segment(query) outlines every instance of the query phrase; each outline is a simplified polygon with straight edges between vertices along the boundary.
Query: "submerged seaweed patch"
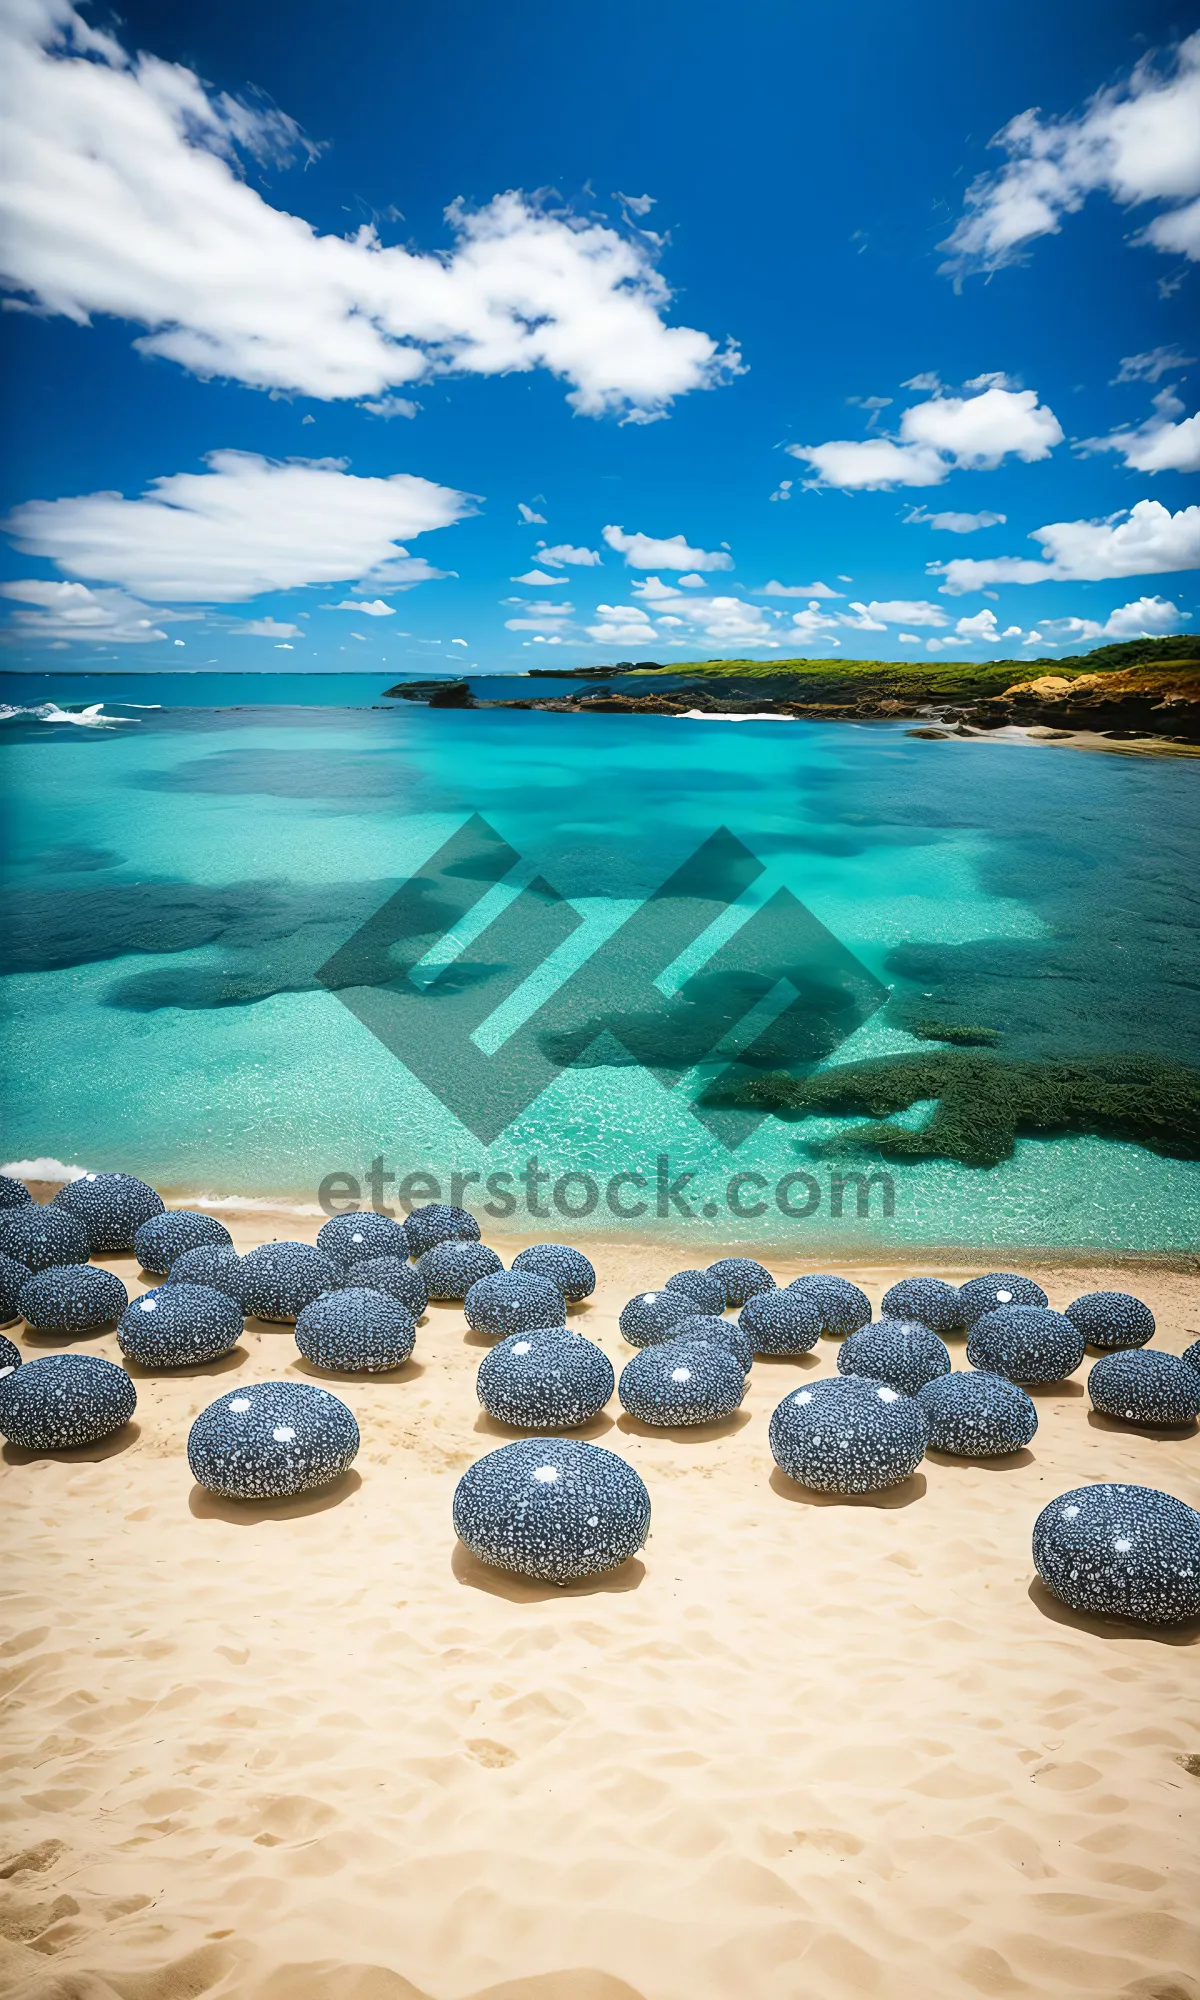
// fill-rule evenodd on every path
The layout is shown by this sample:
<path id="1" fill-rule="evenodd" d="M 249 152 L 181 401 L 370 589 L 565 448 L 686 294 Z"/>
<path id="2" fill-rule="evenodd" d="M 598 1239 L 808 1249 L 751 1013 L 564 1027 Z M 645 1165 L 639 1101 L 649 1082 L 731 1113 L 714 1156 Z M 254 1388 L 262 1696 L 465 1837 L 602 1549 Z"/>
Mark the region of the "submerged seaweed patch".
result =
<path id="1" fill-rule="evenodd" d="M 990 1167 L 1011 1156 L 1016 1137 L 1088 1134 L 1134 1141 L 1152 1151 L 1182 1159 L 1200 1158 L 1200 1070 L 1156 1057 L 1119 1056 L 1079 1061 L 1028 1061 L 950 1052 L 879 1059 L 836 1067 L 801 1079 L 778 1073 L 705 1093 L 705 1103 L 768 1112 L 787 1120 L 865 1113 L 873 1122 L 857 1126 L 814 1149 L 827 1156 L 854 1146 L 896 1159 L 949 1158 L 968 1166 Z M 936 1100 L 937 1109 L 917 1130 L 887 1121 L 923 1100 Z"/>

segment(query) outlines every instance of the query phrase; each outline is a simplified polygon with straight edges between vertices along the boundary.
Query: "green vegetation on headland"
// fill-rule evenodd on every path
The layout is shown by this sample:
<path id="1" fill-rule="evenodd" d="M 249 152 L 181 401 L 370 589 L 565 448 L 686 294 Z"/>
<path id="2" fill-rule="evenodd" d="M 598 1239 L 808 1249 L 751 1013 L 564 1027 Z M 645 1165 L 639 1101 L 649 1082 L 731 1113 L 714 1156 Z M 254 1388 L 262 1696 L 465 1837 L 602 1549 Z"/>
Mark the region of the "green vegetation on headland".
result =
<path id="1" fill-rule="evenodd" d="M 839 685 L 856 691 L 864 683 L 887 682 L 906 695 L 919 686 L 933 687 L 953 698 L 996 693 L 1037 674 L 1075 677 L 1136 667 L 1169 667 L 1185 661 L 1200 667 L 1200 637 L 1175 636 L 1161 639 L 1118 642 L 1085 654 L 1032 662 L 1027 658 L 956 660 L 938 657 L 898 662 L 831 657 L 823 659 L 726 659 L 657 666 L 646 663 L 608 671 L 643 679 L 652 674 L 697 675 L 707 678 L 748 678 L 758 680 L 781 676 L 811 682 L 832 677 Z M 606 671 L 588 667 L 589 677 Z"/>
<path id="2" fill-rule="evenodd" d="M 1132 1141 L 1160 1154 L 1183 1159 L 1200 1159 L 1200 1070 L 1157 1057 L 1122 1056 L 1076 1060 L 1022 1061 L 991 1055 L 944 1052 L 876 1059 L 834 1067 L 803 1078 L 774 1073 L 729 1087 L 712 1086 L 705 1103 L 770 1112 L 785 1120 L 864 1114 L 871 1120 L 812 1148 L 815 1153 L 837 1156 L 849 1149 L 868 1149 L 890 1159 L 948 1158 L 972 1167 L 990 1167 L 1011 1156 L 1016 1138 L 1089 1134 Z M 931 1099 L 937 1104 L 929 1120 L 916 1129 L 888 1122 L 894 1115 Z"/>

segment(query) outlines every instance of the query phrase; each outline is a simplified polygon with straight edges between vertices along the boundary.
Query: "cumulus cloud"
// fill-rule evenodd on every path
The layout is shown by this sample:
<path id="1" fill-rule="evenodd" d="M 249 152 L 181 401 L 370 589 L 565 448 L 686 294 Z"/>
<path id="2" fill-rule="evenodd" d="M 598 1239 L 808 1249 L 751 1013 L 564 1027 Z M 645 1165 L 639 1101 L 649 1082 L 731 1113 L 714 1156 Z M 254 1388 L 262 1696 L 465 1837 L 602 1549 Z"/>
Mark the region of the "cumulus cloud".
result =
<path id="1" fill-rule="evenodd" d="M 792 642 L 803 649 L 815 644 L 839 646 L 840 640 L 830 635 L 837 631 L 838 619 L 823 611 L 819 602 L 814 601 L 807 609 L 792 615 L 790 637 Z"/>
<path id="2" fill-rule="evenodd" d="M 655 569 L 705 571 L 733 569 L 733 558 L 723 550 L 711 552 L 689 546 L 681 534 L 663 539 L 656 539 L 639 532 L 627 535 L 620 525 L 607 525 L 602 530 L 603 539 L 610 548 L 623 555 L 627 566 L 645 570 Z"/>
<path id="3" fill-rule="evenodd" d="M 130 56 L 113 36 L 94 31 L 67 0 L 25 0 L 7 7 L 0 35 L 0 112 L 6 131 L 0 187 L 6 222 L 5 276 L 10 287 L 41 310 L 85 323 L 93 314 L 117 317 L 148 329 L 136 345 L 200 375 L 322 398 L 380 398 L 437 373 L 497 374 L 543 367 L 569 385 L 568 401 L 582 414 L 663 414 L 676 396 L 720 383 L 740 367 L 736 351 L 696 329 L 664 323 L 672 293 L 653 261 L 658 244 L 643 232 L 615 229 L 509 192 L 470 212 L 460 201 L 446 212 L 454 247 L 442 254 L 384 245 L 370 222 L 347 237 L 321 234 L 302 217 L 273 206 L 240 175 L 241 158 L 256 154 L 280 165 L 306 145 L 294 120 L 210 92 L 191 70 L 144 53 Z"/>
<path id="4" fill-rule="evenodd" d="M 602 559 L 598 552 L 585 547 L 577 547 L 567 544 L 556 545 L 549 547 L 539 541 L 538 548 L 538 560 L 556 566 L 601 566 Z"/>
<path id="5" fill-rule="evenodd" d="M 1178 632 L 1189 614 L 1182 614 L 1174 603 L 1164 598 L 1144 596 L 1114 610 L 1104 622 L 1073 616 L 1041 621 L 1041 632 L 1050 644 L 1060 644 L 1070 641 L 1085 642 L 1101 639 L 1120 640 L 1166 636 Z"/>
<path id="6" fill-rule="evenodd" d="M 265 591 L 360 579 L 382 588 L 401 588 L 439 573 L 401 547 L 398 540 L 455 522 L 473 510 L 469 496 L 404 473 L 384 478 L 351 476 L 340 461 L 272 461 L 254 454 L 225 450 L 208 455 L 206 472 L 165 475 L 136 500 L 109 491 L 18 506 L 3 525 L 24 552 L 52 559 L 67 575 L 121 585 L 152 601 L 239 602 Z"/>
<path id="7" fill-rule="evenodd" d="M 892 600 L 890 601 L 852 602 L 849 613 L 838 613 L 839 621 L 845 625 L 864 630 L 884 630 L 888 624 L 914 625 L 936 627 L 949 623 L 947 613 L 941 608 L 926 601 Z"/>
<path id="8" fill-rule="evenodd" d="M 388 604 L 382 599 L 367 600 L 351 598 L 330 606 L 323 607 L 324 609 L 353 611 L 374 617 L 382 617 L 395 615 L 395 607 Z"/>
<path id="9" fill-rule="evenodd" d="M 985 608 L 970 618 L 965 616 L 957 621 L 954 629 L 957 636 L 968 641 L 983 641 L 989 643 L 998 643 L 1000 638 L 998 623 L 995 613 L 989 608 Z"/>
<path id="10" fill-rule="evenodd" d="M 906 525 L 925 524 L 939 531 L 961 534 L 967 534 L 1006 523 L 1007 518 L 1004 514 L 985 510 L 975 513 L 949 511 L 932 513 L 915 506 L 903 517 Z"/>
<path id="11" fill-rule="evenodd" d="M 833 441 L 814 446 L 788 445 L 787 452 L 811 465 L 815 476 L 808 484 L 850 490 L 883 489 L 895 486 L 924 487 L 942 483 L 952 470 L 994 470 L 1010 453 L 1029 463 L 1045 458 L 1064 436 L 1054 413 L 1040 404 L 1037 391 L 1011 389 L 1002 376 L 990 375 L 965 385 L 976 392 L 966 396 L 949 396 L 937 383 L 935 395 L 903 411 L 897 436 Z M 926 387 L 926 377 L 913 380 Z"/>
<path id="12" fill-rule="evenodd" d="M 553 587 L 561 583 L 563 579 L 547 573 L 535 568 L 522 575 L 511 577 L 510 581 L 523 585 L 534 586 L 549 586 Z"/>
<path id="13" fill-rule="evenodd" d="M 284 641 L 304 637 L 302 629 L 293 623 L 277 621 L 270 616 L 259 619 L 237 621 L 228 628 L 236 634 Z"/>
<path id="14" fill-rule="evenodd" d="M 762 591 L 754 594 L 784 597 L 802 597 L 806 599 L 831 599 L 843 597 L 844 593 L 835 592 L 823 582 L 819 581 L 804 585 L 789 586 L 773 579 L 764 586 Z"/>
<path id="15" fill-rule="evenodd" d="M 1081 521 L 1053 523 L 1034 531 L 1030 538 L 1042 544 L 1043 560 L 1007 556 L 990 560 L 958 559 L 929 566 L 931 573 L 945 577 L 939 592 L 955 596 L 996 584 L 1035 584 L 1049 581 L 1096 580 L 1200 569 L 1200 506 L 1195 505 L 1173 514 L 1158 502 L 1141 500 L 1130 510 L 1100 522 Z"/>
<path id="16" fill-rule="evenodd" d="M 1135 428 L 1123 427 L 1106 437 L 1087 440 L 1080 448 L 1087 452 L 1114 451 L 1120 454 L 1129 468 L 1142 472 L 1153 473 L 1164 470 L 1191 472 L 1200 470 L 1200 412 L 1180 422 L 1174 421 L 1187 407 L 1170 388 L 1165 388 L 1152 399 L 1154 414 Z"/>
<path id="17" fill-rule="evenodd" d="M 1161 345 L 1151 350 L 1132 356 L 1122 358 L 1118 374 L 1113 380 L 1113 385 L 1142 381 L 1156 383 L 1164 374 L 1192 365 L 1197 358 L 1186 356 L 1178 345 Z"/>
<path id="18" fill-rule="evenodd" d="M 517 504 L 519 514 L 523 523 L 527 525 L 537 524 L 546 525 L 546 517 L 538 512 L 526 503 L 520 500 Z"/>
<path id="19" fill-rule="evenodd" d="M 1060 230 L 1062 216 L 1079 211 L 1090 192 L 1103 191 L 1121 207 L 1133 209 L 1153 201 L 1160 209 L 1133 241 L 1195 260 L 1200 254 L 1200 32 L 1182 42 L 1164 65 L 1145 57 L 1122 82 L 1099 91 L 1080 113 L 1044 119 L 1038 109 L 1027 110 L 1012 120 L 991 143 L 1009 155 L 1005 167 L 979 177 L 967 191 L 964 215 L 941 247 L 949 253 L 944 270 L 956 276 L 975 271 L 992 271 L 1018 260 L 1031 241 Z"/>
<path id="20" fill-rule="evenodd" d="M 376 400 L 366 400 L 362 406 L 369 413 L 387 420 L 397 417 L 415 419 L 421 406 L 415 401 L 390 394 Z M 303 421 L 307 422 L 314 421 L 310 416 L 306 416 Z"/>
<path id="21" fill-rule="evenodd" d="M 71 641 L 101 641 L 124 644 L 166 640 L 168 635 L 160 629 L 160 623 L 201 615 L 151 611 L 148 606 L 120 589 L 93 590 L 81 583 L 27 578 L 0 584 L 0 594 L 27 608 L 14 612 L 8 631 L 22 638 L 51 641 L 60 646 Z"/>
<path id="22" fill-rule="evenodd" d="M 793 480 L 784 478 L 780 481 L 777 488 L 769 496 L 770 502 L 787 502 L 792 496 Z"/>

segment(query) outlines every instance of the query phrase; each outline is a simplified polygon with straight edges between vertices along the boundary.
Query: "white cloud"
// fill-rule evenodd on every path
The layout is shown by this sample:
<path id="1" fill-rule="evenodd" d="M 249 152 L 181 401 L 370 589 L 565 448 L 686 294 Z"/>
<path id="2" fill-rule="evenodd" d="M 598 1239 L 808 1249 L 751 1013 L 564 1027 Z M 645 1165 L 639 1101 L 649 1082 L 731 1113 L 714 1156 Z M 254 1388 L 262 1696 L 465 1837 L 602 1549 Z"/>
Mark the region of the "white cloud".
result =
<path id="1" fill-rule="evenodd" d="M 703 571 L 733 569 L 733 557 L 721 550 L 710 552 L 689 546 L 681 534 L 663 539 L 656 539 L 639 532 L 627 535 L 621 526 L 609 525 L 602 529 L 603 539 L 611 549 L 624 555 L 626 565 L 644 570 L 655 569 Z"/>
<path id="2" fill-rule="evenodd" d="M 655 204 L 656 198 L 646 194 L 636 197 L 630 196 L 617 191 L 615 197 L 633 214 L 639 217 L 644 217 Z"/>
<path id="3" fill-rule="evenodd" d="M 469 643 L 466 638 L 456 637 L 451 640 L 451 644 L 464 647 L 468 647 Z"/>
<path id="4" fill-rule="evenodd" d="M 396 559 L 377 564 L 368 571 L 369 587 L 389 591 L 406 590 L 426 581 L 442 580 L 457 576 L 457 571 L 441 570 L 429 564 L 423 557 L 409 557 L 405 551 L 399 551 Z M 368 585 L 357 583 L 351 587 L 364 590 Z"/>
<path id="5" fill-rule="evenodd" d="M 899 485 L 919 487 L 941 484 L 952 470 L 993 470 L 1011 453 L 1028 462 L 1044 459 L 1064 435 L 1053 412 L 1039 403 L 1037 392 L 1008 388 L 1002 375 L 981 376 L 965 386 L 977 392 L 961 398 L 940 392 L 902 412 L 898 438 L 877 437 L 859 441 L 837 440 L 814 446 L 788 445 L 788 453 L 811 464 L 816 476 L 809 484 L 851 490 L 882 489 Z"/>
<path id="6" fill-rule="evenodd" d="M 364 223 L 349 237 L 319 234 L 304 218 L 274 207 L 238 174 L 239 152 L 255 153 L 280 166 L 305 143 L 293 119 L 210 93 L 192 71 L 143 53 L 131 59 L 112 36 L 95 32 L 66 0 L 24 0 L 7 8 L 0 36 L 0 112 L 8 134 L 0 169 L 7 220 L 8 285 L 47 311 L 85 323 L 93 313 L 123 318 L 149 329 L 137 345 L 205 377 L 221 376 L 252 386 L 325 398 L 374 398 L 437 373 L 502 374 L 542 367 L 570 385 L 568 400 L 581 414 L 663 413 L 675 396 L 719 383 L 739 368 L 738 357 L 699 330 L 664 324 L 672 293 L 654 264 L 655 242 L 507 192 L 473 213 L 457 202 L 446 212 L 454 247 L 444 255 L 382 245 L 373 223 Z"/>
<path id="7" fill-rule="evenodd" d="M 838 645 L 840 640 L 828 636 L 837 630 L 838 619 L 822 611 L 818 602 L 813 602 L 805 611 L 793 613 L 791 624 L 792 630 L 789 636 L 802 647 L 818 643 Z"/>
<path id="8" fill-rule="evenodd" d="M 329 610 L 345 610 L 357 612 L 374 617 L 382 617 L 395 615 L 395 608 L 379 598 L 368 600 L 351 598 L 322 608 Z"/>
<path id="9" fill-rule="evenodd" d="M 1161 597 L 1143 597 L 1114 610 L 1104 623 L 1074 616 L 1041 621 L 1041 628 L 1049 643 L 1058 644 L 1070 641 L 1085 642 L 1099 639 L 1120 640 L 1165 636 L 1179 631 L 1186 618 L 1175 604 Z"/>
<path id="10" fill-rule="evenodd" d="M 837 614 L 842 624 L 865 630 L 883 630 L 889 624 L 913 625 L 933 627 L 943 626 L 949 622 L 946 611 L 926 601 L 892 600 L 866 603 L 852 602 L 851 609 L 855 616 L 845 613 Z"/>
<path id="11" fill-rule="evenodd" d="M 1133 241 L 1196 260 L 1200 256 L 1200 33 L 1181 43 L 1164 69 L 1148 58 L 1137 64 L 1126 81 L 1099 91 L 1081 113 L 1043 120 L 1036 108 L 1014 118 L 991 142 L 1009 154 L 1007 166 L 978 178 L 967 192 L 965 214 L 942 247 L 951 254 L 943 269 L 956 274 L 994 270 L 1019 259 L 1025 246 L 1040 236 L 1059 232 L 1061 216 L 1078 211 L 1091 191 L 1103 191 L 1125 209 L 1152 202 L 1165 205 Z"/>
<path id="12" fill-rule="evenodd" d="M 1191 472 L 1200 470 L 1200 412 L 1179 423 L 1173 421 L 1186 407 L 1170 388 L 1164 388 L 1152 399 L 1155 414 L 1137 427 L 1119 429 L 1107 437 L 1088 440 L 1081 448 L 1086 452 L 1117 451 L 1131 469 L 1147 473 L 1169 470 Z"/>
<path id="13" fill-rule="evenodd" d="M 1010 556 L 988 560 L 958 559 L 929 566 L 931 573 L 943 575 L 942 594 L 958 595 L 996 583 L 1033 584 L 1049 581 L 1096 580 L 1164 573 L 1200 568 L 1200 505 L 1172 513 L 1158 502 L 1142 499 L 1126 514 L 1098 522 L 1083 521 L 1052 523 L 1033 532 L 1031 538 L 1043 545 L 1044 561 Z"/>
<path id="14" fill-rule="evenodd" d="M 602 644 L 630 644 L 644 648 L 654 645 L 656 638 L 655 630 L 644 614 L 634 608 L 603 605 L 596 607 L 600 623 L 587 627 L 589 637 Z"/>
<path id="15" fill-rule="evenodd" d="M 920 635 L 902 632 L 897 635 L 899 643 L 921 646 L 922 642 Z"/>
<path id="16" fill-rule="evenodd" d="M 787 586 L 772 578 L 758 595 L 788 597 L 802 597 L 806 599 L 833 599 L 842 597 L 844 593 L 835 592 L 823 582 L 819 581 L 804 585 Z"/>
<path id="17" fill-rule="evenodd" d="M 27 578 L 0 584 L 0 594 L 30 608 L 14 612 L 9 629 L 23 638 L 54 641 L 59 646 L 71 640 L 112 642 L 126 644 L 165 640 L 167 636 L 155 621 L 166 622 L 202 614 L 174 614 L 156 609 L 152 615 L 148 606 L 119 589 L 93 590 L 81 583 Z"/>
<path id="18" fill-rule="evenodd" d="M 1113 385 L 1139 381 L 1157 382 L 1163 374 L 1192 365 L 1197 358 L 1186 356 L 1178 345 L 1162 345 L 1134 356 L 1122 357 L 1117 377 L 1113 378 Z"/>
<path id="19" fill-rule="evenodd" d="M 777 489 L 769 495 L 769 501 L 774 502 L 787 502 L 792 496 L 793 481 L 789 479 L 782 479 L 779 483 Z"/>
<path id="20" fill-rule="evenodd" d="M 602 559 L 598 552 L 584 547 L 574 547 L 568 544 L 555 545 L 551 547 L 539 542 L 538 547 L 538 560 L 557 566 L 597 566 L 602 564 Z"/>
<path id="21" fill-rule="evenodd" d="M 362 407 L 370 413 L 387 420 L 397 417 L 415 419 L 421 406 L 415 401 L 389 394 L 377 400 L 367 400 Z M 305 417 L 304 422 L 312 421 L 312 417 Z"/>
<path id="22" fill-rule="evenodd" d="M 229 628 L 234 634 L 267 638 L 278 640 L 288 640 L 304 637 L 301 627 L 289 622 L 280 622 L 271 617 L 265 617 L 261 619 L 236 621 Z"/>
<path id="23" fill-rule="evenodd" d="M 525 503 L 519 501 L 517 505 L 519 514 L 523 523 L 527 525 L 537 524 L 546 525 L 546 517 Z"/>
<path id="24" fill-rule="evenodd" d="M 51 501 L 30 501 L 16 508 L 4 525 L 22 551 L 51 559 L 70 575 L 122 585 L 153 601 L 238 602 L 264 591 L 362 578 L 378 587 L 400 588 L 436 572 L 398 546 L 398 539 L 450 524 L 473 510 L 468 496 L 408 474 L 374 478 L 351 476 L 337 460 L 275 462 L 252 454 L 225 450 L 208 455 L 206 473 L 181 473 L 154 480 L 149 491 L 133 501 L 110 491 Z"/>
<path id="25" fill-rule="evenodd" d="M 983 641 L 989 643 L 998 643 L 1001 637 L 995 612 L 986 607 L 973 616 L 960 618 L 955 625 L 955 632 L 959 637 L 969 641 Z"/>
<path id="26" fill-rule="evenodd" d="M 535 568 L 523 575 L 511 577 L 509 581 L 528 586 L 549 586 L 553 587 L 562 583 L 563 579 L 547 573 Z"/>
<path id="27" fill-rule="evenodd" d="M 508 599 L 505 603 L 517 605 L 520 609 L 532 612 L 537 619 L 552 618 L 564 618 L 573 614 L 575 606 L 569 601 L 559 604 Z"/>
<path id="28" fill-rule="evenodd" d="M 926 524 L 938 531 L 967 534 L 1006 523 L 1006 515 L 985 510 L 975 513 L 946 511 L 932 514 L 921 508 L 915 507 L 904 517 L 905 525 Z"/>

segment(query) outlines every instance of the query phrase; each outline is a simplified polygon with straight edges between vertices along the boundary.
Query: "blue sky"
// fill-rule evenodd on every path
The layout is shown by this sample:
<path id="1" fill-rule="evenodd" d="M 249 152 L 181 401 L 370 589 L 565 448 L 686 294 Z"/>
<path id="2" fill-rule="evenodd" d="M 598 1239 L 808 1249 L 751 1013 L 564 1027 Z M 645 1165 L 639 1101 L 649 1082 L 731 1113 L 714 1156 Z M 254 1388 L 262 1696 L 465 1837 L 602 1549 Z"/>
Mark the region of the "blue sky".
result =
<path id="1" fill-rule="evenodd" d="M 3 666 L 490 670 L 711 656 L 1054 657 L 1130 635 L 1194 629 L 1200 542 L 1196 264 L 1200 261 L 1200 36 L 1166 7 L 1112 0 L 818 7 L 754 0 L 735 15 L 696 0 L 589 10 L 534 4 L 132 5 L 115 17 L 58 0 L 2 0 L 11 149 L 5 188 L 9 413 L 3 568 Z"/>

